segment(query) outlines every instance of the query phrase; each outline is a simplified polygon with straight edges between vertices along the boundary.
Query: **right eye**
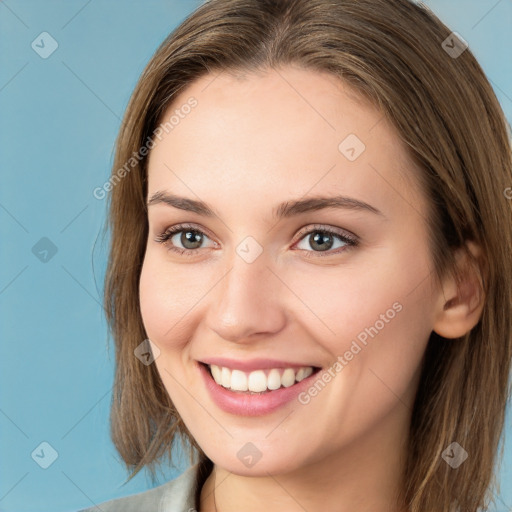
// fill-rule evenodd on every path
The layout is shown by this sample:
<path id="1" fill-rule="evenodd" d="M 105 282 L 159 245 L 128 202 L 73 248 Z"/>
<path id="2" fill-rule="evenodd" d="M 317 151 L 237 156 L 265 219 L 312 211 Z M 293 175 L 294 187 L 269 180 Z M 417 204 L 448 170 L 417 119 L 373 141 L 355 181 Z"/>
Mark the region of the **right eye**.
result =
<path id="1" fill-rule="evenodd" d="M 181 224 L 168 228 L 156 237 L 155 241 L 164 244 L 168 250 L 181 254 L 191 255 L 199 249 L 205 238 L 209 240 L 209 237 L 201 230 L 194 226 L 186 225 Z M 176 246 L 180 243 L 182 247 Z M 213 241 L 214 246 L 217 244 Z"/>

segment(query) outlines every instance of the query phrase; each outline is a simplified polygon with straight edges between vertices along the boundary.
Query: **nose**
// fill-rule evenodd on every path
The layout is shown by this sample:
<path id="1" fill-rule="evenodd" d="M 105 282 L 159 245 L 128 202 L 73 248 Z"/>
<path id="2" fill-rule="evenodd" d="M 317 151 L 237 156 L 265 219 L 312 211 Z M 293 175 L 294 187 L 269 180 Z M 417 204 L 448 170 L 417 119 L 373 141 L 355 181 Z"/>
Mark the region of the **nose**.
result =
<path id="1" fill-rule="evenodd" d="M 223 339 L 234 342 L 241 343 L 253 341 L 255 337 L 264 335 L 269 336 L 274 335 L 283 329 L 286 323 L 286 307 L 282 302 L 284 291 L 284 285 L 268 267 L 268 260 L 261 254 L 255 261 L 248 263 L 237 255 L 232 261 L 232 265 L 210 295 L 210 303 L 206 317 L 207 326 Z"/>

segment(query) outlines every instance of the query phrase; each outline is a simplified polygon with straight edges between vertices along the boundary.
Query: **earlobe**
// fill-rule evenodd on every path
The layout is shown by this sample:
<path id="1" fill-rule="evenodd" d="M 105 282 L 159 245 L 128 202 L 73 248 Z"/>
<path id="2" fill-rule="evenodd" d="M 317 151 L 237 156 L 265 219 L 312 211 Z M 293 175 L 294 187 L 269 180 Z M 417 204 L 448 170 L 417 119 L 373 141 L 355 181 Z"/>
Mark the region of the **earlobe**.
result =
<path id="1" fill-rule="evenodd" d="M 447 276 L 439 293 L 436 307 L 435 322 L 432 330 L 443 337 L 451 339 L 461 337 L 471 330 L 480 320 L 485 300 L 482 278 L 481 257 L 481 248 L 469 240 L 466 244 L 479 263 L 478 268 L 472 263 L 462 249 L 458 249 L 456 254 L 457 264 L 462 276 L 462 280 L 457 287 L 456 279 L 451 275 Z"/>

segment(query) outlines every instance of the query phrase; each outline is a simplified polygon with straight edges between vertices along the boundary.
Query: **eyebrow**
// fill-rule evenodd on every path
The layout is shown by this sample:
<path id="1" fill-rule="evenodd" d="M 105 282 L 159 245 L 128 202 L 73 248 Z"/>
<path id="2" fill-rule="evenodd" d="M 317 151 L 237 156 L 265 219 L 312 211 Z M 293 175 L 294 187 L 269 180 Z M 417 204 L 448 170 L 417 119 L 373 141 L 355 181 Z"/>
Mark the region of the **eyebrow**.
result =
<path id="1" fill-rule="evenodd" d="M 303 213 L 330 208 L 334 208 L 347 210 L 364 211 L 385 217 L 381 211 L 373 206 L 363 201 L 353 198 L 340 195 L 330 197 L 318 196 L 302 199 L 283 202 L 273 209 L 272 216 L 276 219 L 289 218 Z M 161 191 L 157 191 L 150 198 L 147 203 L 148 207 L 152 205 L 163 203 L 175 208 L 196 213 L 203 216 L 210 217 L 218 216 L 214 209 L 205 202 L 200 201 L 178 196 Z"/>

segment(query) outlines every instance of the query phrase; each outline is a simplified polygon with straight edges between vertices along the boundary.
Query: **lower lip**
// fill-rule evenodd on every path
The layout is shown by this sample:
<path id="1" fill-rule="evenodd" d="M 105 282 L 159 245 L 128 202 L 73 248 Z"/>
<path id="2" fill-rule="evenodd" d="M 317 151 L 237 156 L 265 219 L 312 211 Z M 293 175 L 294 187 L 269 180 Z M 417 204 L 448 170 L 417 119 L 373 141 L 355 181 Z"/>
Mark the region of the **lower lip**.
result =
<path id="1" fill-rule="evenodd" d="M 208 369 L 203 364 L 198 363 L 199 369 L 212 400 L 223 410 L 229 413 L 241 416 L 257 416 L 271 413 L 295 399 L 297 396 L 309 386 L 311 381 L 317 376 L 318 371 L 289 387 L 282 387 L 276 390 L 261 394 L 249 394 L 241 392 L 235 392 L 225 388 L 215 382 Z"/>

